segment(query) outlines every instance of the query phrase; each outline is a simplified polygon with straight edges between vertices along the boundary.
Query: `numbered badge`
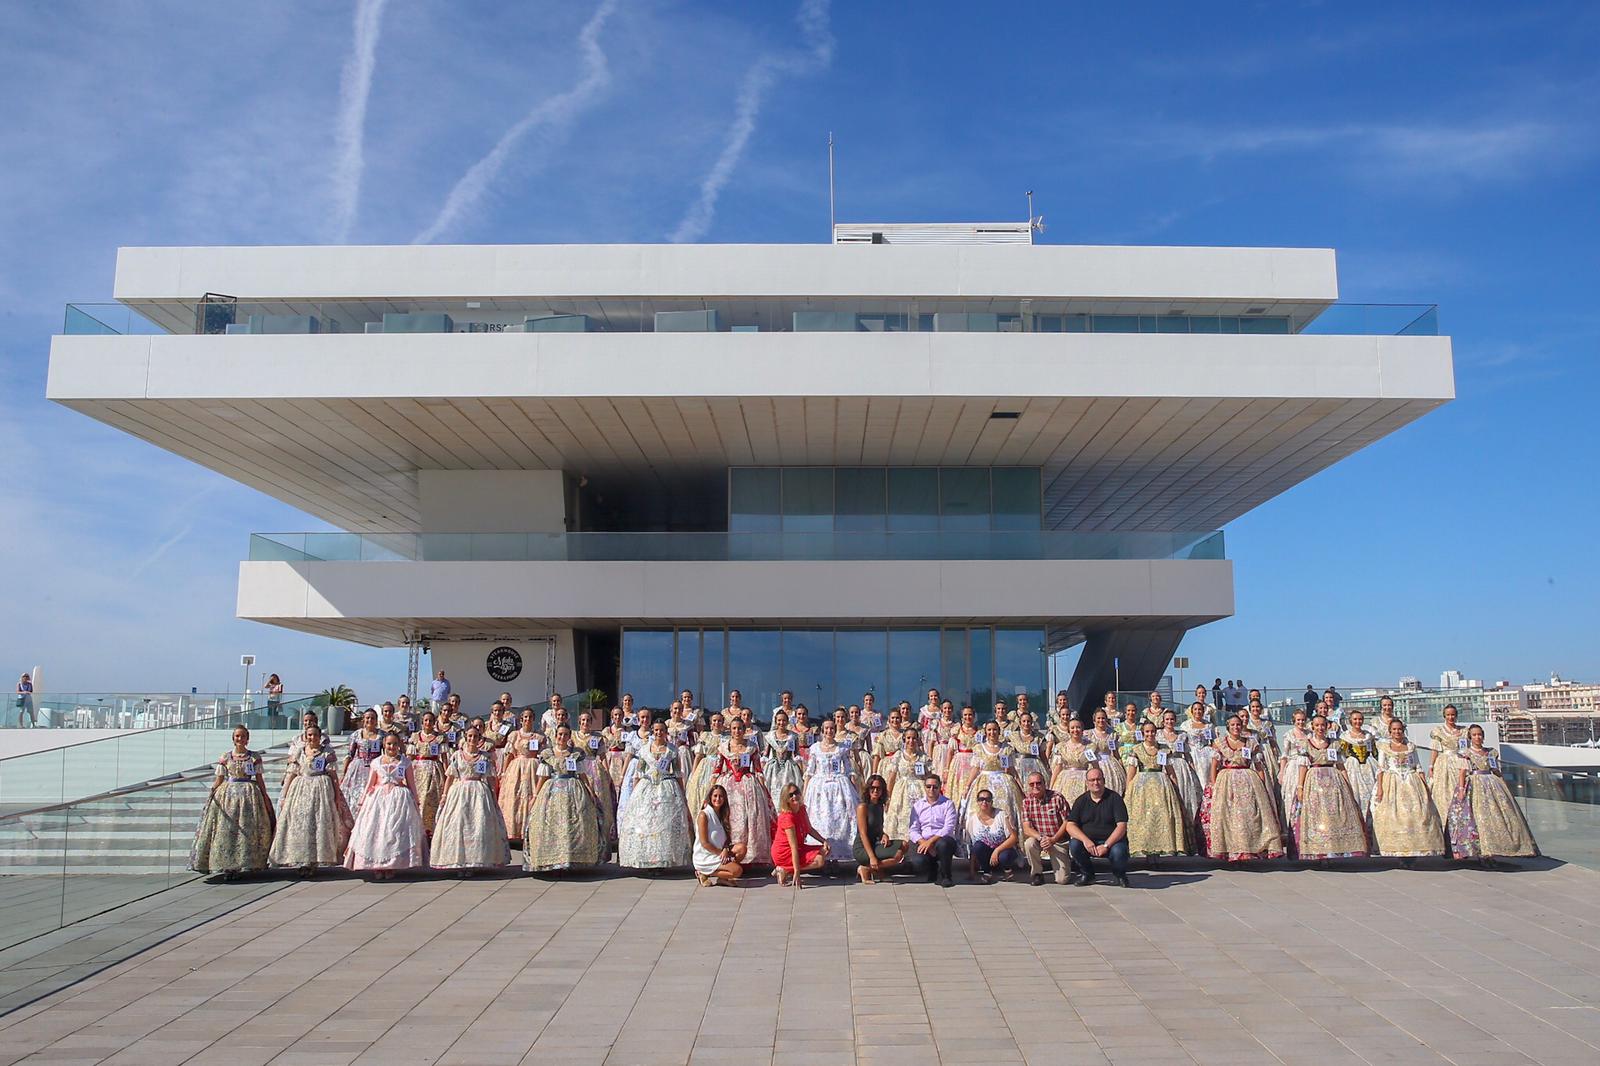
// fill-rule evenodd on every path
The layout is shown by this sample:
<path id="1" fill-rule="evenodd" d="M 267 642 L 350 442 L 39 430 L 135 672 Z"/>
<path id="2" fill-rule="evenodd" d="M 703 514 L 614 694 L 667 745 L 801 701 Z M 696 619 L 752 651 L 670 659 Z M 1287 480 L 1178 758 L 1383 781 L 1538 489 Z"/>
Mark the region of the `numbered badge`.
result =
<path id="1" fill-rule="evenodd" d="M 591 736 L 588 741 L 588 747 L 592 750 L 598 750 L 601 745 L 601 741 L 599 737 L 595 736 Z"/>
<path id="2" fill-rule="evenodd" d="M 920 778 L 926 776 L 927 770 L 925 761 L 919 760 L 914 764 L 914 773 Z"/>
<path id="3" fill-rule="evenodd" d="M 566 772 L 573 773 L 577 772 L 578 768 L 578 763 L 576 758 L 572 757 L 567 757 L 564 762 Z"/>
<path id="4" fill-rule="evenodd" d="M 327 768 L 327 763 L 325 755 L 316 755 L 311 762 L 311 774 L 321 774 L 326 772 Z"/>
<path id="5" fill-rule="evenodd" d="M 438 757 L 441 753 L 441 744 L 438 742 L 430 742 L 427 746 L 428 754 L 433 757 Z"/>
<path id="6" fill-rule="evenodd" d="M 1036 757 L 1039 755 L 1039 743 L 1036 741 L 1030 743 L 1029 750 L 1030 755 Z"/>
<path id="7" fill-rule="evenodd" d="M 457 743 L 458 738 L 457 731 L 453 729 L 446 731 L 446 737 L 448 742 L 453 745 Z"/>
<path id="8" fill-rule="evenodd" d="M 366 742 L 366 750 L 369 754 L 376 755 L 381 751 L 381 740 L 370 740 Z"/>
<path id="9" fill-rule="evenodd" d="M 741 754 L 739 757 L 739 765 L 741 769 L 747 770 L 751 768 L 751 754 L 747 752 Z"/>
<path id="10" fill-rule="evenodd" d="M 487 758 L 479 757 L 473 764 L 473 772 L 480 775 L 486 775 L 489 771 L 489 764 Z"/>
<path id="11" fill-rule="evenodd" d="M 672 760 L 670 755 L 662 755 L 657 760 L 656 767 L 658 773 L 663 774 L 669 773 L 672 765 Z"/>
<path id="12" fill-rule="evenodd" d="M 498 731 L 499 735 L 503 737 L 508 736 L 512 729 L 512 725 L 508 722 L 501 725 Z"/>
<path id="13" fill-rule="evenodd" d="M 244 773 L 247 778 L 253 778 L 256 773 L 256 767 L 253 760 L 247 760 L 244 764 Z"/>

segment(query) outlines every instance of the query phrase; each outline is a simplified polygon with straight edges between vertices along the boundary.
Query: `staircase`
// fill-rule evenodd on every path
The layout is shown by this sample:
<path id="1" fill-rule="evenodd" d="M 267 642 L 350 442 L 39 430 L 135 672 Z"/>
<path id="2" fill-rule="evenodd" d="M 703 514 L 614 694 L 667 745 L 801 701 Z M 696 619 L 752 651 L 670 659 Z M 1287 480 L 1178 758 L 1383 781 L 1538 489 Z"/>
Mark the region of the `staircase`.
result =
<path id="1" fill-rule="evenodd" d="M 0 873 L 6 876 L 127 875 L 165 874 L 186 869 L 195 829 L 214 776 L 209 765 L 168 780 L 44 811 L 0 818 Z M 263 753 L 267 791 L 276 807 L 283 777 L 286 749 Z"/>

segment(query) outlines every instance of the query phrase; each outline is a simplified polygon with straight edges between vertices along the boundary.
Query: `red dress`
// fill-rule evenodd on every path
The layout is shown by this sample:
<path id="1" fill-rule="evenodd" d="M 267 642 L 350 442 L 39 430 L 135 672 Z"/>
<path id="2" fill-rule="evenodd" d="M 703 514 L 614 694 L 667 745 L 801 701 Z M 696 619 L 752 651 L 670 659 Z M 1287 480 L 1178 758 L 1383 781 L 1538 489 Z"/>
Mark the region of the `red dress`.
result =
<path id="1" fill-rule="evenodd" d="M 772 862 L 774 866 L 792 870 L 795 866 L 788 839 L 788 831 L 791 827 L 795 831 L 800 850 L 800 868 L 806 867 L 824 850 L 823 846 L 809 842 L 808 838 L 812 832 L 808 814 L 802 805 L 795 813 L 786 811 L 779 814 L 775 824 L 772 846 Z"/>

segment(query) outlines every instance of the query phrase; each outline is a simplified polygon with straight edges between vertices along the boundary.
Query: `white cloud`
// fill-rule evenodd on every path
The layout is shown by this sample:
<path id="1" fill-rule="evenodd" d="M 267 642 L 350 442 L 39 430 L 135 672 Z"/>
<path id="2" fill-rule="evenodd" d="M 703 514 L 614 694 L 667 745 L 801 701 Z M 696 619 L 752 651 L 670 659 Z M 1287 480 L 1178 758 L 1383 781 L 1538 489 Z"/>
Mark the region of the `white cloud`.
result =
<path id="1" fill-rule="evenodd" d="M 834 41 L 828 27 L 828 0 L 805 0 L 796 17 L 807 45 L 805 52 L 779 55 L 763 55 L 747 70 L 736 99 L 734 120 L 729 128 L 722 150 L 701 183 L 697 198 L 672 232 L 670 239 L 675 242 L 692 242 L 700 239 L 708 232 L 714 219 L 717 201 L 738 165 L 755 130 L 765 97 L 772 87 L 784 77 L 802 75 L 828 66 L 832 60 Z"/>
<path id="2" fill-rule="evenodd" d="M 452 227 L 482 200 L 510 156 L 524 138 L 534 131 L 545 130 L 553 136 L 564 134 L 578 116 L 601 96 L 612 79 L 605 53 L 599 46 L 599 34 L 605 23 L 618 8 L 618 0 L 604 0 L 579 33 L 578 41 L 583 58 L 583 77 L 571 89 L 543 101 L 505 132 L 491 150 L 468 169 L 451 190 L 434 221 L 413 239 L 413 243 L 431 243 Z"/>
<path id="3" fill-rule="evenodd" d="M 357 217 L 364 164 L 364 138 L 366 114 L 376 65 L 376 52 L 386 0 L 357 0 L 354 18 L 354 36 L 352 50 L 346 61 L 341 78 L 339 106 L 335 130 L 336 156 L 332 172 L 334 200 L 333 235 L 336 242 L 346 242 Z"/>

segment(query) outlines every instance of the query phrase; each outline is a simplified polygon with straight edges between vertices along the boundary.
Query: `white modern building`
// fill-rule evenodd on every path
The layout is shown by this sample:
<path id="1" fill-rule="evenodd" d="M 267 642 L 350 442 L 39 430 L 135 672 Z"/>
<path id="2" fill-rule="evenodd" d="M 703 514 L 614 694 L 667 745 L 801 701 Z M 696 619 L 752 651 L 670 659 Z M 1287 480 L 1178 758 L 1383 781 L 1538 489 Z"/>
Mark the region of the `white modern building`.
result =
<path id="1" fill-rule="evenodd" d="M 1453 398 L 1452 355 L 1431 308 L 1338 305 L 1335 254 L 1327 249 L 1044 246 L 1010 226 L 842 227 L 834 245 L 122 248 L 111 308 L 73 306 L 50 354 L 49 398 L 270 494 L 343 532 L 255 534 L 239 570 L 239 616 L 376 647 L 423 643 L 475 711 L 504 688 L 521 701 L 596 687 L 660 707 L 681 687 L 718 706 L 732 687 L 763 710 L 786 688 L 808 705 L 921 698 L 931 686 L 983 710 L 996 695 L 1045 694 L 1047 654 L 1085 644 L 1070 686 L 1076 706 L 1157 681 L 1186 631 L 1234 612 L 1233 573 L 1218 530 L 1235 517 Z"/>

